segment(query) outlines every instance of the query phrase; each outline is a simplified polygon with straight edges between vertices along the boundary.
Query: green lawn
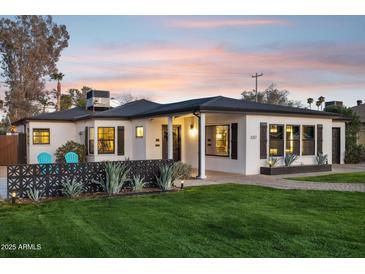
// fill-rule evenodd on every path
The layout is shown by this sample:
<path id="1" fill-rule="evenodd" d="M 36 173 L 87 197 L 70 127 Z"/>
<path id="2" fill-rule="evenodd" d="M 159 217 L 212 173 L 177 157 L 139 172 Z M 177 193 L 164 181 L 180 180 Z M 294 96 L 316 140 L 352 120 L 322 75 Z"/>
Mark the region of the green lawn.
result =
<path id="1" fill-rule="evenodd" d="M 61 200 L 34 205 L 11 206 L 4 204 L 0 206 L 0 236 L 1 244 L 14 244 L 28 243 L 41 244 L 41 251 L 0 251 L 2 257 L 24 256 L 29 257 L 365 257 L 365 193 L 351 193 L 272 189 L 259 187 L 228 184 L 222 185 L 189 188 L 181 192 L 149 196 L 125 197 L 72 200 Z"/>
<path id="2" fill-rule="evenodd" d="M 292 177 L 286 179 L 293 180 L 301 181 L 322 182 L 343 183 L 365 183 L 365 172 L 355 172 L 351 173 L 343 173 L 324 175 L 319 176 L 299 177 Z"/>

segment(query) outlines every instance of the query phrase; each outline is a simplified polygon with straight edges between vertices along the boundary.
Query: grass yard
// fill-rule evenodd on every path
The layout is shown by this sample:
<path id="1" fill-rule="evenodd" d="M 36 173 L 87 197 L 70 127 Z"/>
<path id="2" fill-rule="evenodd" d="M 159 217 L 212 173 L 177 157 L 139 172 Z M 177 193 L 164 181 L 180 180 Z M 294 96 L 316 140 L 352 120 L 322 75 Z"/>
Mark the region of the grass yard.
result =
<path id="1" fill-rule="evenodd" d="M 0 206 L 0 241 L 2 245 L 30 243 L 41 244 L 41 251 L 13 251 L 1 250 L 0 257 L 365 257 L 365 193 L 351 193 L 272 189 L 253 186 L 227 184 L 190 188 L 180 192 L 149 196 L 100 198 L 96 199 L 61 200 L 34 205 L 11 206 L 4 204 Z"/>
<path id="2" fill-rule="evenodd" d="M 301 181 L 319 182 L 323 182 L 342 183 L 365 183 L 365 172 L 354 172 L 352 173 L 343 173 L 324 175 L 319 176 L 299 177 L 293 177 L 287 178 L 285 179 Z"/>

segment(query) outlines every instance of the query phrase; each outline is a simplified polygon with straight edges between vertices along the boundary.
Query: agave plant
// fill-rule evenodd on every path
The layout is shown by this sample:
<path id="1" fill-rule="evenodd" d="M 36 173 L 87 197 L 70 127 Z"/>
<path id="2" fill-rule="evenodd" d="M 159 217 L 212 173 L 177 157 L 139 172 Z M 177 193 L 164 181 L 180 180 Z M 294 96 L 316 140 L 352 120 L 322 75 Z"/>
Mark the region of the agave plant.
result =
<path id="1" fill-rule="evenodd" d="M 132 184 L 133 182 L 133 190 L 139 192 L 143 191 L 143 188 L 145 184 L 144 179 L 144 177 L 142 177 L 139 175 L 135 176 L 133 178 Z"/>
<path id="2" fill-rule="evenodd" d="M 101 182 L 95 181 L 97 183 L 101 185 L 104 191 L 108 193 L 110 195 L 118 194 L 121 190 L 124 184 L 129 181 L 128 177 L 127 177 L 130 170 L 127 166 L 119 163 L 115 163 L 109 162 L 105 165 L 106 176 L 106 180 Z"/>
<path id="3" fill-rule="evenodd" d="M 323 165 L 327 164 L 328 160 L 328 156 L 327 154 L 319 153 L 318 153 L 316 157 L 316 161 L 318 165 Z"/>
<path id="4" fill-rule="evenodd" d="M 269 157 L 268 161 L 267 159 L 267 165 L 270 167 L 275 167 L 279 161 L 279 158 L 272 157 Z"/>
<path id="5" fill-rule="evenodd" d="M 183 180 L 188 179 L 191 177 L 192 170 L 192 166 L 191 165 L 180 162 L 175 162 L 173 165 L 173 169 L 172 182 L 173 182 L 177 179 Z"/>
<path id="6" fill-rule="evenodd" d="M 166 191 L 171 189 L 172 187 L 174 175 L 174 165 L 163 165 L 165 166 L 161 166 L 159 172 L 159 176 L 156 176 L 156 179 L 157 183 L 161 190 Z"/>
<path id="7" fill-rule="evenodd" d="M 66 196 L 70 198 L 78 197 L 83 192 L 84 188 L 82 183 L 80 182 L 78 182 L 74 179 L 71 180 L 67 179 L 66 181 L 62 183 L 62 193 Z"/>
<path id="8" fill-rule="evenodd" d="M 296 154 L 286 154 L 284 158 L 284 162 L 285 166 L 289 167 L 290 166 L 299 158 Z"/>
<path id="9" fill-rule="evenodd" d="M 28 198 L 35 202 L 39 202 L 43 196 L 42 192 L 39 188 L 38 190 L 35 186 L 32 188 L 30 188 L 26 191 Z"/>

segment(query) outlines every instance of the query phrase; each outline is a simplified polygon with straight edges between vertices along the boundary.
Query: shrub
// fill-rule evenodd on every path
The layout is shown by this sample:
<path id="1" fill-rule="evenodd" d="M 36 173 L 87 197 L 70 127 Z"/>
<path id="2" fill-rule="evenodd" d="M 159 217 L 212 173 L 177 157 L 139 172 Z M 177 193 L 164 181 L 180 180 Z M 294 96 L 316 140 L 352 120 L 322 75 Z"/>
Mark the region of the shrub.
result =
<path id="1" fill-rule="evenodd" d="M 38 190 L 35 186 L 33 188 L 29 188 L 26 192 L 29 199 L 35 202 L 39 202 L 40 200 L 43 196 L 42 192 L 39 188 Z"/>
<path id="2" fill-rule="evenodd" d="M 328 160 L 328 156 L 327 154 L 319 153 L 318 153 L 316 157 L 316 161 L 318 165 L 323 165 L 327 164 Z"/>
<path id="3" fill-rule="evenodd" d="M 267 161 L 267 164 L 270 168 L 270 163 L 271 165 L 271 167 L 275 167 L 279 161 L 279 158 L 271 157 L 269 157 Z"/>
<path id="4" fill-rule="evenodd" d="M 139 175 L 135 176 L 134 175 L 132 183 L 133 185 L 133 190 L 139 192 L 143 191 L 144 185 L 145 185 L 144 178 Z"/>
<path id="5" fill-rule="evenodd" d="M 295 154 L 286 154 L 284 158 L 284 162 L 285 166 L 289 167 L 290 166 L 291 166 L 293 162 L 295 162 L 298 158 L 299 157 Z"/>
<path id="6" fill-rule="evenodd" d="M 365 147 L 362 145 L 351 143 L 352 144 L 347 144 L 347 146 L 345 154 L 345 160 L 344 160 L 346 164 L 355 164 L 359 163 L 362 159 L 364 151 L 365 151 Z"/>
<path id="7" fill-rule="evenodd" d="M 73 141 L 67 141 L 66 143 L 57 149 L 55 154 L 56 158 L 56 161 L 59 163 L 65 163 L 64 155 L 69 152 L 76 152 L 74 153 L 78 154 L 79 160 L 79 162 L 85 162 L 86 160 L 86 149 L 84 145 L 77 143 Z"/>
<path id="8" fill-rule="evenodd" d="M 101 185 L 104 191 L 108 193 L 110 195 L 119 194 L 124 184 L 130 180 L 127 177 L 130 170 L 127 166 L 120 163 L 113 163 L 109 162 L 105 164 L 106 180 L 104 181 L 99 182 L 95 181 L 97 183 Z"/>
<path id="9" fill-rule="evenodd" d="M 65 183 L 64 181 L 62 184 L 62 193 L 66 196 L 70 198 L 78 197 L 82 193 L 84 188 L 82 183 L 80 182 L 78 182 L 74 179 L 71 180 L 67 179 Z"/>
<path id="10" fill-rule="evenodd" d="M 173 169 L 172 182 L 176 180 L 176 179 L 183 180 L 188 179 L 191 177 L 192 171 L 192 167 L 191 165 L 180 162 L 175 162 L 173 165 Z"/>
<path id="11" fill-rule="evenodd" d="M 163 165 L 162 167 L 161 165 L 159 172 L 159 176 L 156 176 L 156 180 L 159 187 L 162 191 L 166 191 L 171 189 L 172 187 L 174 172 L 174 165 Z"/>

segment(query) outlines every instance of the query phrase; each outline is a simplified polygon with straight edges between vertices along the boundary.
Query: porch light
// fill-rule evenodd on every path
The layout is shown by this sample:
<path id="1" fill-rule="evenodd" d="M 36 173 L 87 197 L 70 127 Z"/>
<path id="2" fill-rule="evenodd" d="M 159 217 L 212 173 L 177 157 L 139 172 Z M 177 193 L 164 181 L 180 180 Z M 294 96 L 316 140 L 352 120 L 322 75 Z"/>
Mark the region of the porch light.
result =
<path id="1" fill-rule="evenodd" d="M 197 132 L 196 127 L 195 129 L 194 124 L 190 124 L 190 127 L 189 132 L 190 136 L 194 137 L 195 135 L 196 137 Z"/>
<path id="2" fill-rule="evenodd" d="M 16 193 L 14 190 L 11 194 L 11 198 L 12 204 L 13 206 L 16 202 Z"/>

